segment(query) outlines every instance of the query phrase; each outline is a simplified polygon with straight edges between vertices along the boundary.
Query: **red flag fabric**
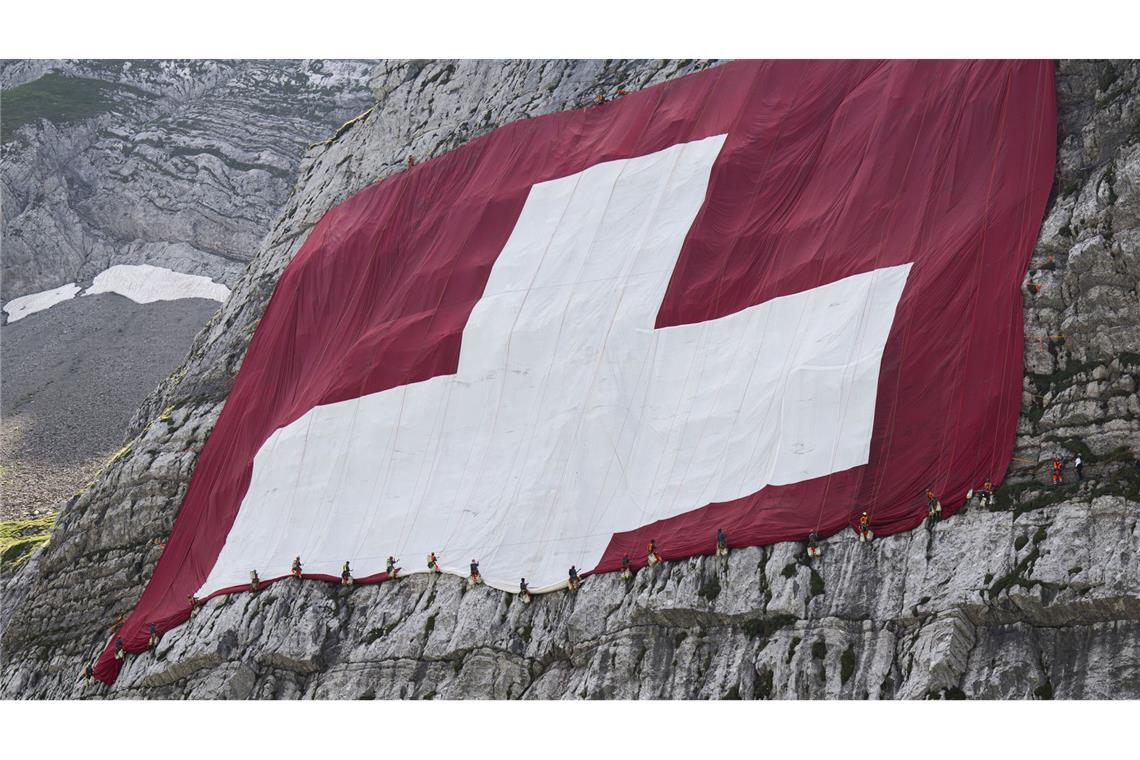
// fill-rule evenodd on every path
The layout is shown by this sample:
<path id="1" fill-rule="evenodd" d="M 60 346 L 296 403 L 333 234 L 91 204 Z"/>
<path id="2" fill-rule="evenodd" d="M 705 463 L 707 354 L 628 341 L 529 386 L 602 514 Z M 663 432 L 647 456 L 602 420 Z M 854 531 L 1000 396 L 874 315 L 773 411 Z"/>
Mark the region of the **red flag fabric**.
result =
<path id="1" fill-rule="evenodd" d="M 474 558 L 489 584 L 516 591 L 524 571 L 536 590 L 556 587 L 551 567 L 579 566 L 601 572 L 644 565 L 650 539 L 665 560 L 714 552 L 718 527 L 735 547 L 827 536 L 857 523 L 864 510 L 877 536 L 913 528 L 926 517 L 926 488 L 935 490 L 949 515 L 986 479 L 1000 484 L 1011 453 L 1020 403 L 1023 328 L 1020 286 L 1050 191 L 1054 171 L 1055 111 L 1052 63 L 1038 61 L 738 61 L 592 107 L 514 123 L 365 189 L 326 213 L 282 275 L 194 474 L 165 551 L 121 636 L 128 653 L 145 650 L 150 623 L 163 633 L 189 618 L 188 599 L 249 589 L 241 574 L 256 569 L 263 584 L 288 576 L 293 555 L 300 554 L 309 578 L 337 581 L 345 560 L 362 583 L 381 581 L 388 554 L 438 550 L 443 570 L 464 573 Z M 96 678 L 112 683 L 120 671 L 112 640 L 96 665 Z M 396 555 L 404 576 L 421 557 Z"/>

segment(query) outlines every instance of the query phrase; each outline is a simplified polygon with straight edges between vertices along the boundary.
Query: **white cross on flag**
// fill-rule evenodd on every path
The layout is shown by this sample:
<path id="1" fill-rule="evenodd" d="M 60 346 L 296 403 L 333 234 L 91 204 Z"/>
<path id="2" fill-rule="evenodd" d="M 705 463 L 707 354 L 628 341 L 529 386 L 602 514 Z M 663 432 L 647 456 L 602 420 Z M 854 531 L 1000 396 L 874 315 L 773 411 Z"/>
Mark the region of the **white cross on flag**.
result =
<path id="1" fill-rule="evenodd" d="M 1041 62 L 819 62 L 731 63 L 595 107 L 512 124 L 362 191 L 324 215 L 282 276 L 191 482 L 167 549 L 123 637 L 128 648 L 141 647 L 150 622 L 164 630 L 186 619 L 188 599 L 248 588 L 251 570 L 266 583 L 285 576 L 298 555 L 306 578 L 337 580 L 346 561 L 358 582 L 383 581 L 389 555 L 404 572 L 423 571 L 433 551 L 442 570 L 465 575 L 475 559 L 488 585 L 544 591 L 564 585 L 571 564 L 585 572 L 643 565 L 651 538 L 666 559 L 709 553 L 721 528 L 735 547 L 829 535 L 867 515 L 879 535 L 914 527 L 925 514 L 924 490 L 934 488 L 952 513 L 968 488 L 1004 475 L 1019 408 L 1022 328 L 1019 286 L 1051 184 L 1054 146 L 1052 68 Z M 96 674 L 113 680 L 118 662 L 105 654 Z"/>

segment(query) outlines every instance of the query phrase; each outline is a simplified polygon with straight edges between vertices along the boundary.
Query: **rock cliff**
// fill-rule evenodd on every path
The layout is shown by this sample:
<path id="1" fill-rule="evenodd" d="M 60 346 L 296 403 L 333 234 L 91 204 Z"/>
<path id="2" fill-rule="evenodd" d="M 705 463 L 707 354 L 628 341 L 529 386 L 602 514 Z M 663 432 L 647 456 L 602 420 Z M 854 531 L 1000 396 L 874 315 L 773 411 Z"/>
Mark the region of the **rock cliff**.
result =
<path id="1" fill-rule="evenodd" d="M 85 283 L 110 265 L 146 263 L 213 277 L 229 285 L 239 277 L 290 190 L 303 149 L 370 105 L 366 79 L 374 63 L 347 61 L 106 61 L 9 61 L 0 66 L 0 82 L 4 90 L 2 166 L 0 173 L 4 219 L 3 300 L 73 282 Z"/>
<path id="2" fill-rule="evenodd" d="M 615 575 L 590 578 L 579 592 L 538 597 L 529 607 L 511 596 L 450 577 L 413 576 L 391 584 L 351 589 L 310 582 L 277 584 L 262 592 L 214 599 L 149 653 L 129 658 L 115 686 L 86 686 L 78 680 L 83 665 L 105 645 L 115 618 L 132 607 L 153 568 L 193 469 L 276 280 L 322 212 L 366 184 L 400 169 L 409 154 L 426 159 L 508 121 L 586 104 L 595 94 L 642 87 L 710 64 L 703 62 L 416 62 L 382 64 L 371 78 L 375 109 L 307 153 L 295 189 L 227 302 L 198 336 L 184 364 L 151 395 L 133 419 L 129 444 L 87 490 L 66 502 L 50 544 L 19 573 L 3 578 L 1 694 L 6 697 L 628 698 L 1089 698 L 1140 697 L 1140 402 L 1136 386 L 1140 350 L 1140 63 L 1061 62 L 1057 69 L 1060 138 L 1056 187 L 1025 284 L 1026 358 L 1023 405 L 1013 467 L 991 511 L 974 506 L 935 527 L 861 545 L 844 533 L 824 543 L 822 560 L 808 566 L 797 544 L 735 550 L 727 559 L 698 558 L 643 571 L 628 583 Z M 1060 451 L 1084 456 L 1086 480 L 1048 489 L 1043 463 Z"/>

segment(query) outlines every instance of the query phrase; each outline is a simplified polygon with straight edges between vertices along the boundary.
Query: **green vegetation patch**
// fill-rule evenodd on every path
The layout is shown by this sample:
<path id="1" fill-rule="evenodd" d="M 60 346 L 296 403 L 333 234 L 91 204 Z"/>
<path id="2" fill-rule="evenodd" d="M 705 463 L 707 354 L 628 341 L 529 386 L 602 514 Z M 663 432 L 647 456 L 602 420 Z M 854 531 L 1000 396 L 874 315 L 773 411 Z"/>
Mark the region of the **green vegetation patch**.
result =
<path id="1" fill-rule="evenodd" d="M 11 572 L 23 565 L 35 550 L 47 543 L 58 514 L 53 513 L 45 516 L 32 519 L 14 520 L 0 522 L 0 572 Z"/>
<path id="2" fill-rule="evenodd" d="M 143 92 L 134 88 L 113 84 L 96 79 L 69 77 L 56 73 L 50 73 L 31 82 L 0 92 L 0 140 L 7 142 L 20 127 L 42 118 L 57 124 L 76 122 L 109 111 L 114 104 L 112 94 L 124 90 L 146 96 Z"/>

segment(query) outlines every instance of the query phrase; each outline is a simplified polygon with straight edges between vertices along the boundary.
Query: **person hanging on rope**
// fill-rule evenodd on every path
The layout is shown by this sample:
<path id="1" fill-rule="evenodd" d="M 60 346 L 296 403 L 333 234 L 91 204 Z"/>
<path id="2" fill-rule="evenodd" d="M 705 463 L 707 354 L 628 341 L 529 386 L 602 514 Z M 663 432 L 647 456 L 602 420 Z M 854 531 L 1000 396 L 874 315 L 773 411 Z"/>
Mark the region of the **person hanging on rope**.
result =
<path id="1" fill-rule="evenodd" d="M 481 579 L 478 562 L 473 558 L 470 563 L 469 567 L 470 571 L 469 582 L 473 585 L 480 583 Z"/>
<path id="2" fill-rule="evenodd" d="M 344 585 L 349 586 L 353 584 L 353 579 L 351 574 L 350 563 L 349 561 L 345 561 L 342 567 L 341 578 L 341 584 Z"/>
<path id="3" fill-rule="evenodd" d="M 994 498 L 994 487 L 992 481 L 987 479 L 983 484 L 978 491 L 979 499 L 979 505 L 988 511 L 992 506 Z"/>
<path id="4" fill-rule="evenodd" d="M 572 565 L 568 572 L 568 586 L 570 591 L 576 591 L 579 585 L 579 579 L 578 572 L 575 566 Z"/>
<path id="5" fill-rule="evenodd" d="M 84 667 L 83 674 L 83 678 L 85 682 L 89 685 L 93 684 L 94 678 L 94 671 L 93 667 L 91 663 L 87 663 Z"/>
<path id="6" fill-rule="evenodd" d="M 290 573 L 292 577 L 299 580 L 302 579 L 302 564 L 299 555 L 293 559 Z"/>
<path id="7" fill-rule="evenodd" d="M 859 518 L 858 527 L 857 531 L 859 536 L 859 543 L 866 543 L 872 541 L 874 536 L 873 532 L 869 526 L 869 517 L 868 512 L 863 511 Z"/>
<path id="8" fill-rule="evenodd" d="M 398 574 L 398 568 L 396 567 L 397 559 L 390 555 L 387 559 L 386 568 L 386 573 L 390 579 L 395 579 Z"/>
<path id="9" fill-rule="evenodd" d="M 436 572 L 440 572 L 437 557 L 435 552 L 431 552 L 428 556 L 427 561 L 427 566 L 431 571 Z"/>
<path id="10" fill-rule="evenodd" d="M 519 595 L 524 604 L 529 604 L 531 600 L 531 596 L 524 576 L 520 581 L 520 588 Z"/>
<path id="11" fill-rule="evenodd" d="M 115 644 L 115 652 L 114 656 L 116 660 L 122 661 L 125 657 L 125 650 L 123 640 L 121 637 L 117 637 Z"/>
<path id="12" fill-rule="evenodd" d="M 189 594 L 187 597 L 192 616 L 195 615 L 200 604 L 200 600 L 193 594 Z"/>
<path id="13" fill-rule="evenodd" d="M 647 561 L 649 566 L 652 567 L 662 560 L 657 551 L 657 547 L 655 539 L 651 539 L 647 548 Z"/>
<path id="14" fill-rule="evenodd" d="M 807 555 L 809 559 L 819 558 L 820 552 L 818 545 L 818 538 L 817 533 L 814 531 L 809 534 L 807 542 Z"/>
<path id="15" fill-rule="evenodd" d="M 605 96 L 601 94 L 597 94 L 594 99 L 593 104 L 596 106 L 600 106 L 606 102 Z"/>
<path id="16" fill-rule="evenodd" d="M 623 578 L 627 580 L 631 579 L 633 574 L 631 569 L 629 556 L 627 552 L 623 557 L 621 565 Z"/>
<path id="17" fill-rule="evenodd" d="M 256 570 L 250 570 L 250 590 L 254 592 L 258 591 L 260 580 Z"/>
<path id="18" fill-rule="evenodd" d="M 1079 453 L 1074 460 L 1074 468 L 1079 482 L 1083 480 L 1083 461 Z"/>
<path id="19" fill-rule="evenodd" d="M 942 506 L 940 500 L 932 489 L 928 488 L 926 492 L 926 496 L 928 503 L 928 509 L 929 515 L 933 517 L 936 521 L 941 519 L 942 511 Z"/>
<path id="20" fill-rule="evenodd" d="M 1056 486 L 1063 484 L 1063 461 L 1059 456 L 1055 456 L 1052 462 L 1052 485 Z"/>
<path id="21" fill-rule="evenodd" d="M 717 531 L 716 544 L 716 554 L 720 557 L 726 557 L 729 552 L 726 536 L 722 529 L 718 527 Z"/>
<path id="22" fill-rule="evenodd" d="M 148 648 L 153 649 L 158 645 L 160 638 L 156 624 L 152 622 L 149 625 L 149 631 Z"/>

